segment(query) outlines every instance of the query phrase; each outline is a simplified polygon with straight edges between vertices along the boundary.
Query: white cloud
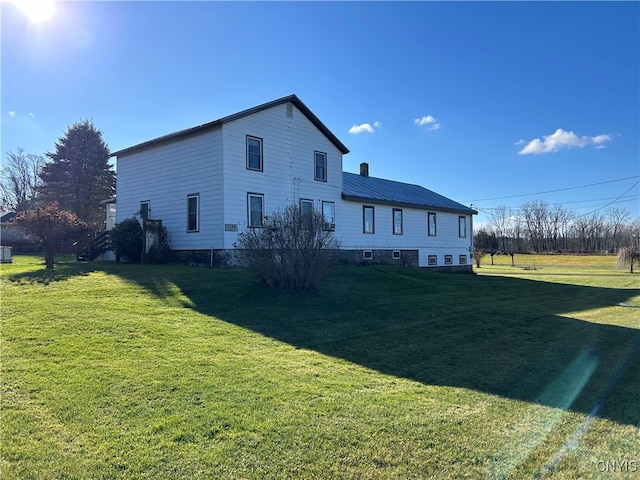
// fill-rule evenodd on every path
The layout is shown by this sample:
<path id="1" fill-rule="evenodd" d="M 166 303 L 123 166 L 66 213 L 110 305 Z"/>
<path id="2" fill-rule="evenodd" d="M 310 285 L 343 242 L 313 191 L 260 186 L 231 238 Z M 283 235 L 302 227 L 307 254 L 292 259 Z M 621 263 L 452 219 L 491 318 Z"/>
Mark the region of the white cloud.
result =
<path id="1" fill-rule="evenodd" d="M 525 141 L 527 140 L 522 139 L 520 139 L 513 144 L 516 146 L 522 145 L 528 142 Z"/>
<path id="2" fill-rule="evenodd" d="M 377 130 L 374 129 L 381 127 L 382 123 L 377 121 L 372 125 L 368 123 L 365 123 L 358 125 L 355 124 L 350 128 L 348 133 L 353 134 L 359 134 L 364 132 L 369 133 L 373 133 Z"/>
<path id="3" fill-rule="evenodd" d="M 611 135 L 602 134 L 591 137 L 587 136 L 578 136 L 572 131 L 566 131 L 562 129 L 557 129 L 552 135 L 544 135 L 542 139 L 536 138 L 527 143 L 518 153 L 520 155 L 549 153 L 556 152 L 561 149 L 578 147 L 582 148 L 588 145 L 592 145 L 598 148 L 606 148 L 604 143 L 612 140 Z M 521 145 L 520 140 L 515 145 Z"/>
<path id="4" fill-rule="evenodd" d="M 414 123 L 419 126 L 423 126 L 427 125 L 429 126 L 429 130 L 438 130 L 441 126 L 441 125 L 436 119 L 436 118 L 430 115 L 426 115 L 422 117 L 414 119 Z"/>
<path id="5" fill-rule="evenodd" d="M 9 111 L 8 113 L 9 117 L 13 117 L 12 118 L 16 116 L 16 112 L 14 111 Z"/>

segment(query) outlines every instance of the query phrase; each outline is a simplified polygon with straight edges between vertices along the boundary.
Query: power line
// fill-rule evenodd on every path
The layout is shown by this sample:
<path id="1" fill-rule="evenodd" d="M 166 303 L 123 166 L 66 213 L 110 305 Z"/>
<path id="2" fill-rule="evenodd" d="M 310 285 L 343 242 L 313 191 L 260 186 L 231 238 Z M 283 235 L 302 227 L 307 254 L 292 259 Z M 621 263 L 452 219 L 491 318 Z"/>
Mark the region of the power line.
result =
<path id="1" fill-rule="evenodd" d="M 640 180 L 639 180 L 622 194 L 616 198 L 616 199 L 609 203 L 603 206 L 585 214 L 579 215 L 578 214 L 577 218 L 589 215 L 609 206 L 614 203 L 618 200 L 623 197 L 636 186 L 640 184 Z"/>
<path id="2" fill-rule="evenodd" d="M 536 195 L 559 192 L 583 188 L 618 182 L 631 179 L 635 179 L 640 177 L 640 175 L 636 175 L 628 177 L 595 183 L 552 190 L 530 193 L 507 196 L 489 198 L 470 200 L 464 200 L 460 203 L 473 203 L 483 201 L 497 200 L 515 198 Z M 638 184 L 636 183 L 634 186 Z"/>
<path id="3" fill-rule="evenodd" d="M 616 201 L 619 197 L 606 197 L 604 198 L 591 199 L 579 200 L 565 201 L 559 202 L 553 202 L 552 205 L 558 204 L 563 206 L 568 204 L 587 203 L 591 204 L 596 203 L 594 205 L 574 206 L 572 208 L 582 209 L 587 208 L 592 208 L 600 205 L 600 202 L 612 200 Z M 627 196 L 622 200 L 617 201 L 614 203 L 620 203 L 632 201 L 638 199 L 640 195 L 636 194 Z M 498 210 L 504 207 L 501 206 L 496 207 L 486 207 L 482 208 L 483 211 L 490 210 Z M 507 205 L 506 208 L 519 208 L 517 207 L 512 207 Z"/>

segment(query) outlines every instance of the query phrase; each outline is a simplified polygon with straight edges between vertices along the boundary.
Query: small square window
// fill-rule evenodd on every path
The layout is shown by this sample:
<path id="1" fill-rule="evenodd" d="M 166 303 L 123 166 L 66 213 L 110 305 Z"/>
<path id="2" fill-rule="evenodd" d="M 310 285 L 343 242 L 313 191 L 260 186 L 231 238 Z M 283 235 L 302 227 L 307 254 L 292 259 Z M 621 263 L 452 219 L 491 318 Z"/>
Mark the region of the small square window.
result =
<path id="1" fill-rule="evenodd" d="M 467 263 L 467 255 L 460 255 L 459 258 L 459 264 L 462 265 L 466 265 Z"/>
<path id="2" fill-rule="evenodd" d="M 445 255 L 444 259 L 445 263 L 445 265 L 452 265 L 453 263 L 453 256 L 451 255 Z"/>
<path id="3" fill-rule="evenodd" d="M 327 154 L 323 152 L 314 151 L 314 180 L 321 181 L 327 181 Z"/>
<path id="4" fill-rule="evenodd" d="M 435 255 L 429 255 L 428 258 L 428 265 L 433 266 L 437 265 L 437 256 Z"/>
<path id="5" fill-rule="evenodd" d="M 366 260 L 372 260 L 373 258 L 373 251 L 371 250 L 364 250 L 363 253 L 363 258 Z"/>
<path id="6" fill-rule="evenodd" d="M 395 251 L 392 251 L 392 259 L 397 260 L 401 259 L 401 251 L 397 250 L 393 250 Z"/>
<path id="7" fill-rule="evenodd" d="M 246 139 L 246 168 L 250 170 L 263 171 L 263 143 L 262 139 L 257 137 L 247 136 Z"/>

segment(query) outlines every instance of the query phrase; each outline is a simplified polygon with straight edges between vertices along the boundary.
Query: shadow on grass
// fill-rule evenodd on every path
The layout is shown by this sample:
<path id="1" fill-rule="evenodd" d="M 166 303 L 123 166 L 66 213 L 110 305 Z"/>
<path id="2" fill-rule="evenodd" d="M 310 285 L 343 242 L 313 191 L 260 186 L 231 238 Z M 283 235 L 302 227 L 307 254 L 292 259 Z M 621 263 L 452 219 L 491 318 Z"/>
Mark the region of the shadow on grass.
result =
<path id="1" fill-rule="evenodd" d="M 14 274 L 8 276 L 10 281 L 19 284 L 39 284 L 48 285 L 57 282 L 66 281 L 73 277 L 82 276 L 88 276 L 90 273 L 99 269 L 96 264 L 86 263 L 77 263 L 72 262 L 68 263 L 56 263 L 54 269 L 46 269 L 43 264 L 41 269 Z"/>
<path id="2" fill-rule="evenodd" d="M 621 305 L 640 294 L 640 290 L 591 287 L 494 276 L 450 275 L 415 269 L 387 267 L 336 268 L 318 293 L 307 295 L 271 291 L 260 286 L 249 272 L 239 270 L 179 269 L 173 268 L 125 269 L 114 267 L 115 273 L 142 284 L 161 298 L 168 284 L 177 285 L 187 297 L 186 307 L 301 348 L 340 358 L 389 375 L 410 379 L 428 385 L 454 386 L 589 414 L 599 404 L 598 415 L 623 424 L 640 425 L 640 329 L 593 323 L 572 318 L 572 312 L 611 307 L 629 319 L 629 309 Z"/>

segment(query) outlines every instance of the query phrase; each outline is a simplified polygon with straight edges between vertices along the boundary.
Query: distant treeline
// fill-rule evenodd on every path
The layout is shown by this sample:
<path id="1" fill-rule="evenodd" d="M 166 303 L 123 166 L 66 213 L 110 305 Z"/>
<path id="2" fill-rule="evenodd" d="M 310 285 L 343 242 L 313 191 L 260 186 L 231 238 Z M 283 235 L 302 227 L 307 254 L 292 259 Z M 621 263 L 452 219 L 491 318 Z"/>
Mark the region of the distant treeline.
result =
<path id="1" fill-rule="evenodd" d="M 519 253 L 534 252 L 538 253 L 551 252 L 586 253 L 616 253 L 620 247 L 633 246 L 640 248 L 640 218 L 632 219 L 628 211 L 620 208 L 613 208 L 584 215 L 578 215 L 557 204 L 552 206 L 544 201 L 536 200 L 525 204 L 517 209 L 504 206 L 493 209 L 489 215 L 490 223 L 474 232 L 474 248 L 490 252 L 497 251 Z"/>

